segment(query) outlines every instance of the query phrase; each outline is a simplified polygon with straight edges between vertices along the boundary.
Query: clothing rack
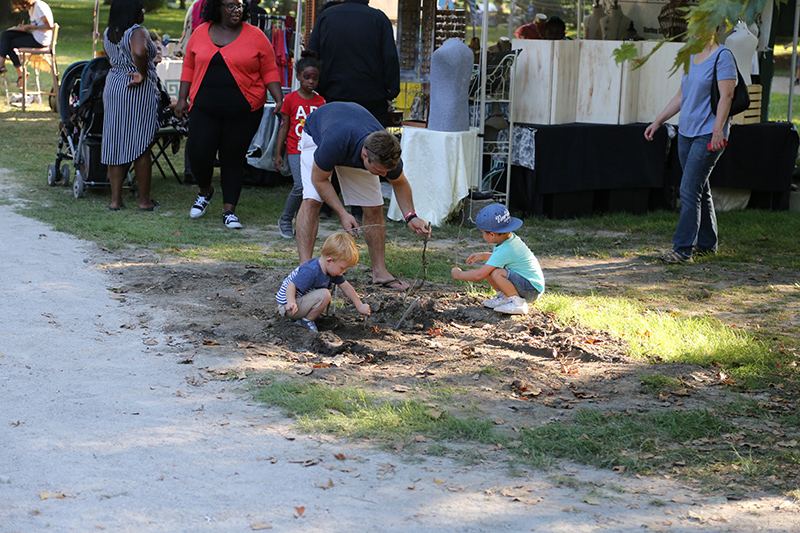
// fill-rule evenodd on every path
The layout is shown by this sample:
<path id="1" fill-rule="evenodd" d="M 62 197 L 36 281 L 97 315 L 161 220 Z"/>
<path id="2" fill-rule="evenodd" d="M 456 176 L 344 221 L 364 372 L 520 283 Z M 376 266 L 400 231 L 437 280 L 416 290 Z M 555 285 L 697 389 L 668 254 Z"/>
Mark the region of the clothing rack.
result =
<path id="1" fill-rule="evenodd" d="M 282 15 L 258 14 L 256 16 L 256 26 L 264 32 L 270 41 L 272 41 L 272 29 L 284 30 L 285 26 L 286 16 Z"/>
<path id="2" fill-rule="evenodd" d="M 282 15 L 256 14 L 256 26 L 263 31 L 271 43 L 276 54 L 276 61 L 278 65 L 281 79 L 281 84 L 284 88 L 290 86 L 292 78 L 292 61 L 289 53 L 290 47 L 288 32 L 286 28 L 286 16 Z"/>

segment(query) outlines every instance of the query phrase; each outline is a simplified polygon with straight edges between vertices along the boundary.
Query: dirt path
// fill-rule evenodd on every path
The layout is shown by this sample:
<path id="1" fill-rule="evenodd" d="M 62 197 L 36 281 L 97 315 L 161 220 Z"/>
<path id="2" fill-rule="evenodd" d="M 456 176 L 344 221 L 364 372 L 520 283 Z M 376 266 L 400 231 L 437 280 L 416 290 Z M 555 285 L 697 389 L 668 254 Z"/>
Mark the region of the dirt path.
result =
<path id="1" fill-rule="evenodd" d="M 640 531 L 796 531 L 800 522 L 796 504 L 781 497 L 762 496 L 736 501 L 694 491 L 664 477 L 636 478 L 569 464 L 552 472 L 508 472 L 502 451 L 486 449 L 486 460 L 470 467 L 439 456 L 409 461 L 407 455 L 381 452 L 368 446 L 296 433 L 280 413 L 249 402 L 239 382 L 208 379 L 226 368 L 235 373 L 254 366 L 255 356 L 228 344 L 202 349 L 202 326 L 187 312 L 189 299 L 174 298 L 181 304 L 169 307 L 164 285 L 174 282 L 173 293 L 190 284 L 193 277 L 169 280 L 169 270 L 180 270 L 180 263 L 150 275 L 154 291 L 117 290 L 138 281 L 120 279 L 136 270 L 135 259 L 124 265 L 93 245 L 58 233 L 0 206 L 2 220 L 0 334 L 0 523 L 1 533 L 52 531 L 250 531 L 270 528 L 281 531 Z M 197 309 L 217 303 L 198 294 L 194 294 Z M 255 341 L 269 343 L 275 332 L 265 334 Z M 214 277 L 214 265 L 206 265 L 207 277 Z M 208 335 L 221 333 L 213 323 Z"/>

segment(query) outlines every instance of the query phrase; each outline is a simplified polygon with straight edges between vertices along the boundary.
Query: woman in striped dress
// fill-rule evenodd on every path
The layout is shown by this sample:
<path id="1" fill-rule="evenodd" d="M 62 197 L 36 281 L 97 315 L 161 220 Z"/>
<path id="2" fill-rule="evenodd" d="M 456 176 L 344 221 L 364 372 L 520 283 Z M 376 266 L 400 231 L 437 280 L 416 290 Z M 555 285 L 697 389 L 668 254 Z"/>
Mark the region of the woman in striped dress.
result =
<path id="1" fill-rule="evenodd" d="M 122 199 L 122 186 L 131 162 L 134 166 L 139 196 L 139 210 L 152 211 L 159 205 L 150 198 L 151 172 L 152 167 L 150 147 L 158 126 L 158 80 L 153 61 L 158 50 L 141 24 L 144 20 L 143 0 L 113 0 L 110 10 L 108 27 L 104 35 L 104 48 L 111 64 L 111 69 L 107 75 L 103 97 L 104 101 L 104 117 L 101 162 L 107 165 L 111 190 L 111 201 L 107 209 L 116 211 L 124 207 Z"/>

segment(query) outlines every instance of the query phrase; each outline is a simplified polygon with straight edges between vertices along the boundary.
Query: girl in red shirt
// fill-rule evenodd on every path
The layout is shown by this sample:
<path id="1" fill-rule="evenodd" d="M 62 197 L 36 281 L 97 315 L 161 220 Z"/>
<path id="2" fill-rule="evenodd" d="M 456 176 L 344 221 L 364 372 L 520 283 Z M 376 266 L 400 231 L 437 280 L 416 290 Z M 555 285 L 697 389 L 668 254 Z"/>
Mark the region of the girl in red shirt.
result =
<path id="1" fill-rule="evenodd" d="M 295 64 L 296 75 L 300 85 L 299 89 L 288 94 L 285 98 L 280 111 L 281 125 L 277 138 L 273 162 L 277 170 L 283 167 L 283 153 L 285 149 L 293 179 L 293 187 L 287 198 L 284 211 L 279 220 L 279 229 L 282 236 L 289 239 L 293 238 L 292 222 L 302 202 L 303 196 L 303 188 L 300 170 L 300 152 L 298 144 L 307 116 L 316 109 L 325 103 L 324 98 L 314 91 L 319 82 L 320 62 L 315 51 L 304 50 L 300 60 Z"/>

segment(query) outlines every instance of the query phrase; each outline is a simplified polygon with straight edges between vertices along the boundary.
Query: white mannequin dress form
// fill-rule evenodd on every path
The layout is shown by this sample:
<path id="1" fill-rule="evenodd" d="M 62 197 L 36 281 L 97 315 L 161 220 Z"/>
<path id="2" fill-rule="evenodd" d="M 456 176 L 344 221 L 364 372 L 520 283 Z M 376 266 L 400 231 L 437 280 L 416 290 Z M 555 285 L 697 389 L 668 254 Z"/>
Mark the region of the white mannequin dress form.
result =
<path id="1" fill-rule="evenodd" d="M 595 3 L 591 14 L 584 18 L 584 38 L 590 40 L 601 40 L 603 36 L 601 28 L 601 20 L 605 15 L 604 9 L 599 3 Z"/>
<path id="2" fill-rule="evenodd" d="M 750 32 L 745 23 L 740 21 L 735 27 L 733 32 L 726 38 L 724 45 L 731 50 L 736 60 L 738 68 L 746 84 L 751 85 L 751 68 L 753 60 L 758 44 L 758 38 Z"/>
<path id="3" fill-rule="evenodd" d="M 604 40 L 621 40 L 626 30 L 630 27 L 631 19 L 624 15 L 616 0 L 611 8 L 608 15 L 602 18 L 600 22 Z"/>

